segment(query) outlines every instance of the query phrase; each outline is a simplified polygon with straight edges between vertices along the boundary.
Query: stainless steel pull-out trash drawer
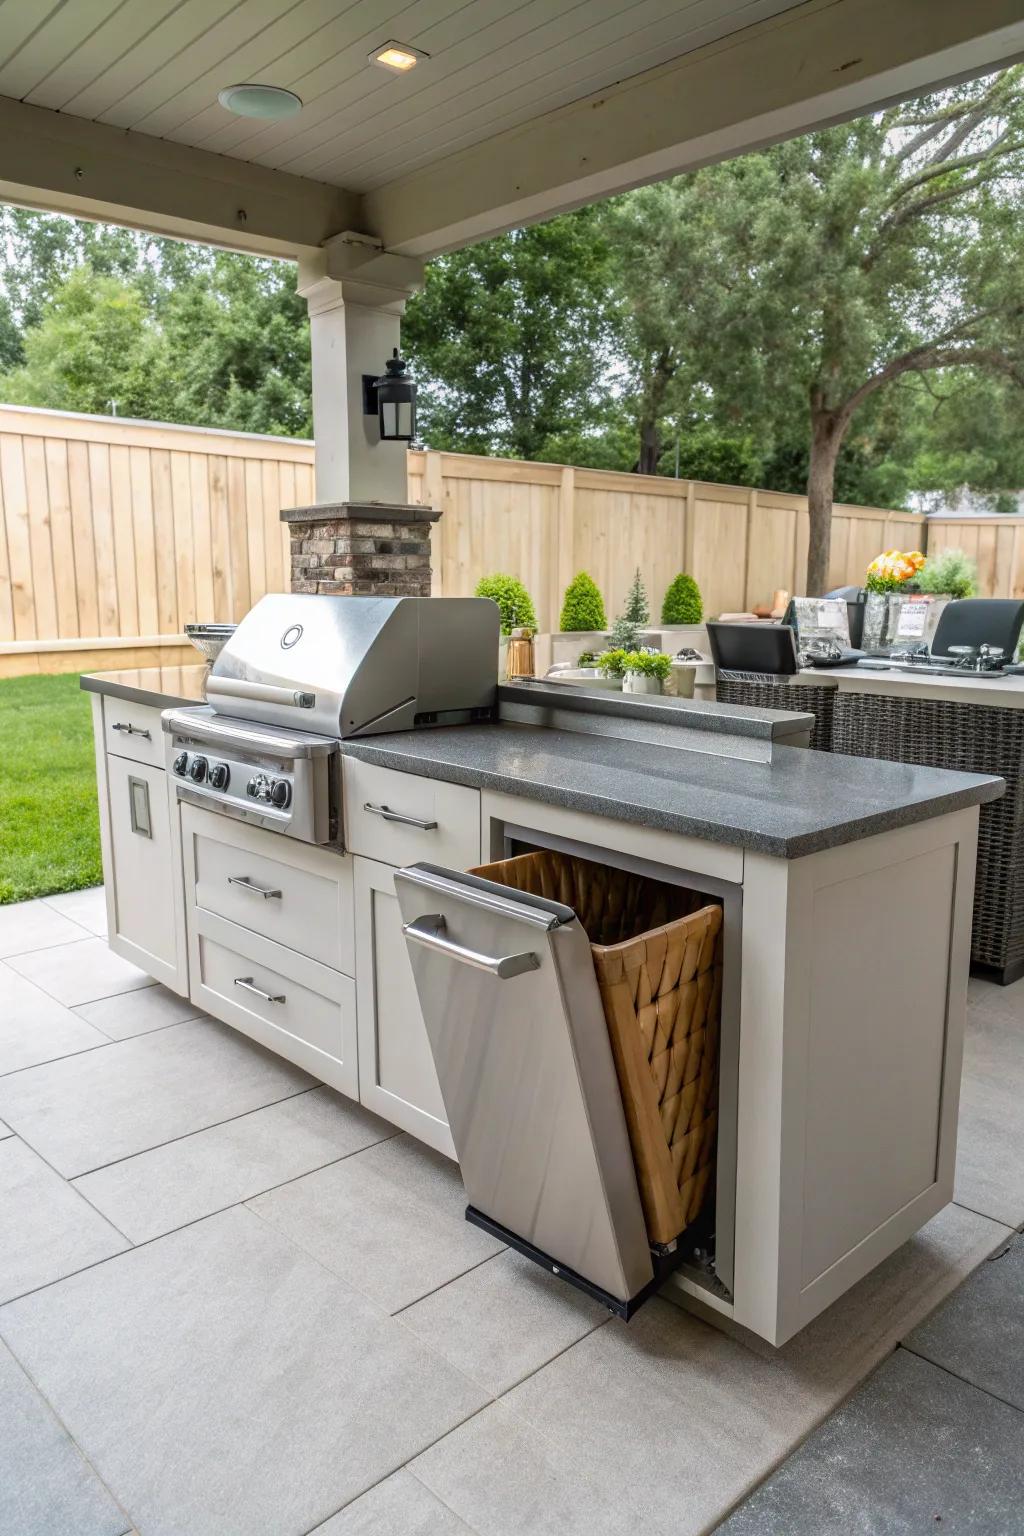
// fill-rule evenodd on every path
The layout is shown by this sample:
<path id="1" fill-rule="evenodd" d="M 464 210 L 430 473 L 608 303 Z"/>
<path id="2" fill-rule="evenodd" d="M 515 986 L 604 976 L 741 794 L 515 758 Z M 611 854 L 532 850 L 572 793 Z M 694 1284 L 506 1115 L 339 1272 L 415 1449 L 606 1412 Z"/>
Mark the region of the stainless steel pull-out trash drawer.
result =
<path id="1" fill-rule="evenodd" d="M 619 1087 L 587 935 L 571 908 L 456 871 L 418 863 L 396 873 L 395 884 L 423 1015 L 470 1205 L 468 1215 L 626 1315 L 655 1284 L 655 1264 L 648 1241 Z"/>

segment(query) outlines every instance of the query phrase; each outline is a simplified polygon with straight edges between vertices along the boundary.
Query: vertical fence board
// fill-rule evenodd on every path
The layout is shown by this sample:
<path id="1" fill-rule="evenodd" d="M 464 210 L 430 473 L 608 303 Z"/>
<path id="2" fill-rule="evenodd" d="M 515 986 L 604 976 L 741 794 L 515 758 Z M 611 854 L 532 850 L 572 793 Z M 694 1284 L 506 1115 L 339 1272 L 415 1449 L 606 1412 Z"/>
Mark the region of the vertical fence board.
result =
<path id="1" fill-rule="evenodd" d="M 64 444 L 66 451 L 74 573 L 77 596 L 78 635 L 97 636 L 101 635 L 99 607 L 99 581 L 96 563 L 94 521 L 90 482 L 88 444 L 78 441 L 70 441 Z"/>

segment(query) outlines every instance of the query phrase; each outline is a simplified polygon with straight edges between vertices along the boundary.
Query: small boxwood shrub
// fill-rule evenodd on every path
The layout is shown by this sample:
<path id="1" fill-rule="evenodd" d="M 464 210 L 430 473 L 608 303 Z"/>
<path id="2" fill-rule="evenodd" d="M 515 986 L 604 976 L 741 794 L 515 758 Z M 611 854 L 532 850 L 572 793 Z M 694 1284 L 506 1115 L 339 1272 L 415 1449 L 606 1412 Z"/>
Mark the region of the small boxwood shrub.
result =
<path id="1" fill-rule="evenodd" d="M 502 573 L 496 573 L 480 579 L 475 590 L 475 596 L 489 598 L 498 604 L 501 616 L 501 633 L 508 636 L 516 626 L 537 629 L 537 619 L 532 601 L 524 585 L 518 578 Z"/>
<path id="2" fill-rule="evenodd" d="M 581 571 L 575 576 L 566 589 L 560 619 L 560 631 L 603 631 L 607 622 L 604 603 L 600 590 L 588 573 Z"/>
<path id="3" fill-rule="evenodd" d="M 686 573 L 680 573 L 673 580 L 667 589 L 663 603 L 661 620 L 664 625 L 686 625 L 699 624 L 703 618 L 703 604 L 699 588 L 693 577 Z"/>

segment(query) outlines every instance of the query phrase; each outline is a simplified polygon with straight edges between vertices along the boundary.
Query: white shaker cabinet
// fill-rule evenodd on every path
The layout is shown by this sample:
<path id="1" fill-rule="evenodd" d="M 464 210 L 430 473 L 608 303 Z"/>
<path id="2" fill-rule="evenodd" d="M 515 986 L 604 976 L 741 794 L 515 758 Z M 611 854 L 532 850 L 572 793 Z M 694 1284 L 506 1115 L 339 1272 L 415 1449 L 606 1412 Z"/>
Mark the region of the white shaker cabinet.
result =
<path id="1" fill-rule="evenodd" d="M 394 888 L 394 867 L 370 859 L 355 857 L 356 979 L 359 1050 L 359 1098 L 365 1106 L 451 1158 L 455 1153 L 402 930 L 402 921 Z"/>
<path id="2" fill-rule="evenodd" d="M 100 826 L 110 949 L 181 995 L 188 994 L 180 852 L 176 816 L 172 817 L 166 774 L 153 760 L 162 743 L 160 710 L 133 704 L 125 706 L 115 697 L 92 695 Z"/>

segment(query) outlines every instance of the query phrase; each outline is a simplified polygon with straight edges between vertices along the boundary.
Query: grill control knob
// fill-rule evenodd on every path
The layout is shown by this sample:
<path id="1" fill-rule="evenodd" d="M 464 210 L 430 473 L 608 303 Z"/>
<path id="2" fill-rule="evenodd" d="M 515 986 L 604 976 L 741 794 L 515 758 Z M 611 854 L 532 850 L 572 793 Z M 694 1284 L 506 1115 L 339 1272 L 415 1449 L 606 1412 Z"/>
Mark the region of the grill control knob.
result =
<path id="1" fill-rule="evenodd" d="M 287 780 L 279 779 L 272 781 L 270 787 L 269 798 L 274 806 L 280 809 L 284 809 L 289 805 L 291 797 L 291 789 Z"/>
<path id="2" fill-rule="evenodd" d="M 229 786 L 230 772 L 228 765 L 224 763 L 219 763 L 212 766 L 209 771 L 209 785 L 216 790 L 224 790 Z"/>
<path id="3" fill-rule="evenodd" d="M 197 783 L 202 783 L 206 780 L 208 766 L 207 759 L 201 756 L 196 756 L 192 761 L 189 767 L 188 772 L 191 779 Z"/>
<path id="4" fill-rule="evenodd" d="M 247 795 L 254 798 L 261 798 L 263 789 L 266 783 L 265 775 L 257 774 L 249 779 L 246 788 Z"/>
<path id="5" fill-rule="evenodd" d="M 182 750 L 175 758 L 172 765 L 173 772 L 179 776 L 185 776 L 188 765 L 188 753 Z"/>

